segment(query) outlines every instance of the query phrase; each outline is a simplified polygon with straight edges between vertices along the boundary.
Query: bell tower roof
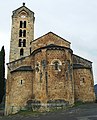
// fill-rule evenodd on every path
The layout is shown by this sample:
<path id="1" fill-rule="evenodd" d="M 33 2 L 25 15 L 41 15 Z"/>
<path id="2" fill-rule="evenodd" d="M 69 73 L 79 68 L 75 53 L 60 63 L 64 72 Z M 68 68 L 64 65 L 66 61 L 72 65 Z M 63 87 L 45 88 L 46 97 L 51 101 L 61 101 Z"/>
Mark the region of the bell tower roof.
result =
<path id="1" fill-rule="evenodd" d="M 15 10 L 13 11 L 13 15 L 17 15 L 18 14 L 22 11 L 25 11 L 31 15 L 32 14 L 34 14 L 34 12 L 30 10 L 30 9 L 26 7 L 24 2 L 23 1 L 23 5 Z"/>

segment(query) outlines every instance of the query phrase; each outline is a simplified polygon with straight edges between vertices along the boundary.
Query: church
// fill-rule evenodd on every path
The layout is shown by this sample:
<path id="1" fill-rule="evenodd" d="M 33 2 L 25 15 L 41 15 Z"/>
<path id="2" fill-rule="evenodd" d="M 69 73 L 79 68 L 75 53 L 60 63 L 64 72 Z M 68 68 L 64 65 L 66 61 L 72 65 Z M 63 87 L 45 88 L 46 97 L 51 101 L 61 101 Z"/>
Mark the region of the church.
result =
<path id="1" fill-rule="evenodd" d="M 36 39 L 34 39 L 34 20 L 35 22 L 34 12 L 25 6 L 24 2 L 23 5 L 17 9 L 13 11 L 12 16 L 11 36 L 10 45 L 10 50 L 9 63 L 7 63 L 8 73 L 7 72 L 6 88 L 5 111 L 5 115 L 14 114 L 23 109 L 26 109 L 27 106 L 30 106 L 33 110 L 36 104 L 36 106 L 37 110 L 46 109 L 48 109 L 50 104 L 54 103 L 59 103 L 62 105 L 73 105 L 77 101 L 87 102 L 91 102 L 95 101 L 94 86 L 93 74 L 92 69 L 92 62 L 88 60 L 77 55 L 73 54 L 73 51 L 70 46 L 71 44 L 70 42 L 56 34 L 52 32 L 48 32 L 48 33 Z"/>

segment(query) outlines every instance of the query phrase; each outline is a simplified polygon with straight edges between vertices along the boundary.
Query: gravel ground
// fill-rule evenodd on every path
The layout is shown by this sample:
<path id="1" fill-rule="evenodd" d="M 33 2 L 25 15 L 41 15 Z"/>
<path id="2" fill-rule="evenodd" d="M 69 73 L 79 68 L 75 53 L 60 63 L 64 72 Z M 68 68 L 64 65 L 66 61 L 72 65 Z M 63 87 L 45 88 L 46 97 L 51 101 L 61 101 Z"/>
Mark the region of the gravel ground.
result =
<path id="1" fill-rule="evenodd" d="M 9 116 L 2 116 L 2 111 L 0 111 L 0 120 L 97 120 L 97 103 L 87 103 L 89 104 L 85 104 L 71 108 L 67 109 L 68 110 L 63 110 L 50 113 L 45 113 L 36 115 L 28 114 L 29 115 L 25 114 L 27 115 L 22 114 L 18 114 Z"/>

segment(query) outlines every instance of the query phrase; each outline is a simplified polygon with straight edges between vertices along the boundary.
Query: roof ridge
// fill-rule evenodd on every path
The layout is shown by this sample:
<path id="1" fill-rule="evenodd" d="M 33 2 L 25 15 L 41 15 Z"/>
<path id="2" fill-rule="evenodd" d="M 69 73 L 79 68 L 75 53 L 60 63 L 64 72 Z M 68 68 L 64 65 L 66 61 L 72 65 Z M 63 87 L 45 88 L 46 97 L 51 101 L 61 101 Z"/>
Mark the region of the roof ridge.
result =
<path id="1" fill-rule="evenodd" d="M 47 33 L 39 37 L 32 41 L 31 42 L 31 43 L 45 36 L 49 34 L 53 34 L 54 35 L 67 42 L 71 44 L 72 43 L 67 40 L 63 38 L 55 33 L 50 31 L 50 32 Z"/>
<path id="2" fill-rule="evenodd" d="M 25 8 L 29 10 L 30 12 L 34 13 L 34 12 L 24 5 L 24 2 L 23 5 L 20 7 L 12 11 L 13 12 L 14 12 L 24 7 Z"/>

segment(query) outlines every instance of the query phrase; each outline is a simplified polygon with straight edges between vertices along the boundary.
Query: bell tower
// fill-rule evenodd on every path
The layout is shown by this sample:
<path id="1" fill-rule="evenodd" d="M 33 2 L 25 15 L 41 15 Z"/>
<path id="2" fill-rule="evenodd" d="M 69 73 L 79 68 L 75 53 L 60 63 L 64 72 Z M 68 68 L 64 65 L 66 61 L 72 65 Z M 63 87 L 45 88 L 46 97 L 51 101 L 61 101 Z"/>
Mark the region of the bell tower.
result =
<path id="1" fill-rule="evenodd" d="M 34 12 L 33 12 L 25 6 L 25 3 L 22 4 L 24 5 L 19 8 L 13 11 L 12 18 L 12 23 L 11 34 L 10 49 L 10 55 L 9 62 L 11 62 L 26 56 L 30 55 L 31 49 L 30 42 L 31 44 L 31 42 L 34 38 L 34 22 L 35 18 L 34 16 Z"/>

